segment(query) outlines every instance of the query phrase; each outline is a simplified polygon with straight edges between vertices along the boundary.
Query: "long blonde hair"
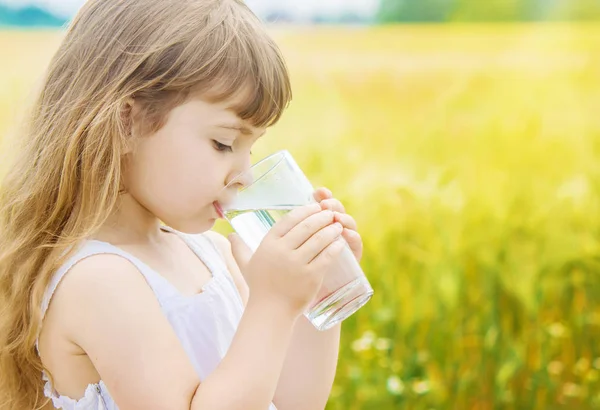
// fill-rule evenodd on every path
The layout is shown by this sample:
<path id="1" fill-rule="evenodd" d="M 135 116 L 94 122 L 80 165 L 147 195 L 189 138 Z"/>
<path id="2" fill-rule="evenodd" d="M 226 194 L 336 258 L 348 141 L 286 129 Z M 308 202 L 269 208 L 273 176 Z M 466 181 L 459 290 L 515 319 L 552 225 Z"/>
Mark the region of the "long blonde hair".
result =
<path id="1" fill-rule="evenodd" d="M 34 346 L 41 327 L 41 306 L 44 293 L 53 274 L 68 257 L 74 245 L 93 234 L 105 221 L 116 205 L 121 185 L 121 163 L 131 125 L 127 113 L 127 103 L 132 98 L 142 106 L 144 129 L 148 132 L 160 129 L 169 111 L 199 92 L 218 101 L 228 99 L 245 89 L 252 90 L 245 102 L 234 108 L 239 116 L 258 126 L 270 126 L 278 120 L 291 98 L 288 72 L 280 52 L 261 23 L 241 0 L 89 0 L 71 23 L 61 44 L 50 64 L 41 90 L 20 139 L 16 159 L 0 186 L 0 408 L 31 410 L 47 403 L 42 394 L 42 364 Z"/>

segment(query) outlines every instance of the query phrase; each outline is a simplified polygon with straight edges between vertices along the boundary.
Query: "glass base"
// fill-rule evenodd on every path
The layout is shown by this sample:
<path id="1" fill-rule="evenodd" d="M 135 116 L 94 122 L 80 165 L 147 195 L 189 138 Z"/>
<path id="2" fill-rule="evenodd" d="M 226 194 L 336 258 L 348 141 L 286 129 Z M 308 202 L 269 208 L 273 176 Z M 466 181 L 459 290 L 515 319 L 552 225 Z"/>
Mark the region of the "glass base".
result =
<path id="1" fill-rule="evenodd" d="M 318 330 L 323 331 L 330 329 L 352 315 L 370 300 L 374 292 L 366 278 L 362 277 L 351 282 L 338 290 L 329 296 L 314 307 L 305 315 Z"/>

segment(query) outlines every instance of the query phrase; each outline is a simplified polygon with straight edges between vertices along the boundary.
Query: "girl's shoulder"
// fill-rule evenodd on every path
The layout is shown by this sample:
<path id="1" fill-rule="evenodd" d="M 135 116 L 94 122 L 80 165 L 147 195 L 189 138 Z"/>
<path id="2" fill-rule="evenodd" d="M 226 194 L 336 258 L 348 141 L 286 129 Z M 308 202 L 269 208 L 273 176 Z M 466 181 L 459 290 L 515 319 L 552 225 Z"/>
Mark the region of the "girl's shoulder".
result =
<path id="1" fill-rule="evenodd" d="M 130 284 L 132 292 L 137 292 L 141 285 L 148 287 L 149 283 L 153 288 L 153 279 L 151 273 L 142 263 L 131 255 L 107 243 L 93 240 L 87 240 L 78 245 L 70 257 L 54 274 L 48 285 L 42 305 L 42 315 L 45 315 L 51 304 L 58 304 L 57 299 L 61 300 L 64 298 L 77 299 L 89 289 L 101 290 L 103 285 L 115 283 Z"/>
<path id="2" fill-rule="evenodd" d="M 59 282 L 49 288 L 43 307 L 44 324 L 43 329 L 51 327 L 55 318 L 59 319 L 62 328 L 78 328 L 85 327 L 86 323 L 79 323 L 86 318 L 93 317 L 96 324 L 104 319 L 109 320 L 111 316 L 118 314 L 119 310 L 134 305 L 138 308 L 146 309 L 158 303 L 154 293 L 137 267 L 129 260 L 117 254 L 101 253 L 90 255 L 77 261 L 65 271 L 58 273 L 54 280 Z"/>
<path id="3" fill-rule="evenodd" d="M 53 305 L 60 296 L 76 299 L 93 291 L 98 292 L 104 291 L 113 292 L 119 284 L 119 292 L 127 291 L 137 293 L 140 288 L 148 288 L 147 283 L 138 266 L 129 259 L 118 254 L 105 252 L 91 254 L 77 260 L 61 271 L 57 272 L 55 279 L 61 281 L 51 295 Z"/>

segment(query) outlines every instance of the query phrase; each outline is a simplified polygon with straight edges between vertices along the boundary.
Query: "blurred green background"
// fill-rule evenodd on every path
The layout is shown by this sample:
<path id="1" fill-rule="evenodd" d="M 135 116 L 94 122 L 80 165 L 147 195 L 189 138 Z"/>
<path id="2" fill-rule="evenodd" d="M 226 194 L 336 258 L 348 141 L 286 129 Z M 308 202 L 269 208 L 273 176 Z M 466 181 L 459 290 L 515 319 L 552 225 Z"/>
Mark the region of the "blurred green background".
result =
<path id="1" fill-rule="evenodd" d="M 270 28 L 283 50 L 291 70 L 295 96 L 289 111 L 254 151 L 256 159 L 281 148 L 289 149 L 315 185 L 329 187 L 359 222 L 366 249 L 363 264 L 376 292 L 370 303 L 344 323 L 340 363 L 328 410 L 573 409 L 600 409 L 600 24 L 600 2 L 595 0 L 384 0 L 374 14 L 363 18 L 343 13 L 335 18 L 315 17 L 314 21 L 349 22 L 353 25 L 279 23 Z M 10 30 L 0 31 L 0 136 L 11 134 L 62 34 L 60 30 Z M 8 144 L 1 154 L 11 155 Z"/>

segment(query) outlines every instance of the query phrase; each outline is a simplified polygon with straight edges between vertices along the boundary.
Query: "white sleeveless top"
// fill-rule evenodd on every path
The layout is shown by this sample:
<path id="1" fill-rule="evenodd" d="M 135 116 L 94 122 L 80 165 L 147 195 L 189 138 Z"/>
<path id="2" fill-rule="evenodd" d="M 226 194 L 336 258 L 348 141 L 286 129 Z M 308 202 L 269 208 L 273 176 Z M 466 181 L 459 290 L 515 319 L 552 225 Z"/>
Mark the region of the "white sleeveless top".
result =
<path id="1" fill-rule="evenodd" d="M 209 237 L 203 234 L 195 235 L 184 234 L 165 227 L 165 230 L 179 235 L 191 249 L 204 263 L 212 274 L 212 279 L 203 287 L 203 292 L 193 296 L 184 296 L 167 280 L 136 257 L 109 243 L 93 240 L 83 242 L 76 253 L 56 272 L 48 287 L 42 306 L 42 316 L 46 313 L 53 294 L 61 280 L 76 263 L 90 256 L 100 254 L 114 254 L 122 256 L 135 265 L 153 291 L 160 304 L 162 310 L 183 346 L 201 381 L 214 371 L 227 352 L 236 331 L 244 309 L 242 300 L 221 254 Z M 51 399 L 55 408 L 67 410 L 119 410 L 103 381 L 88 386 L 82 399 L 77 400 L 57 394 L 44 373 L 43 377 L 46 382 L 44 394 Z M 268 410 L 277 410 L 272 403 Z"/>

